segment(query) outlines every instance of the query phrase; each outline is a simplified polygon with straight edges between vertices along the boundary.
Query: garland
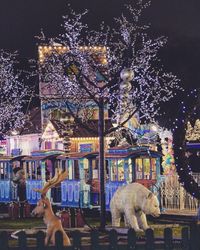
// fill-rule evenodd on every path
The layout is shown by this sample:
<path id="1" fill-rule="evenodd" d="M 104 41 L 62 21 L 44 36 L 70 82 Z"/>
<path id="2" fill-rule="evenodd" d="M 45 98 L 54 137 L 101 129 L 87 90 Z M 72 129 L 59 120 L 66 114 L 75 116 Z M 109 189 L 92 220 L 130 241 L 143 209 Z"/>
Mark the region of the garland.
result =
<path id="1" fill-rule="evenodd" d="M 196 112 L 200 106 L 200 89 L 198 90 L 194 89 L 188 97 L 192 97 L 192 103 L 186 108 L 183 101 L 181 104 L 181 109 L 179 117 L 175 119 L 173 133 L 174 145 L 174 149 L 175 163 L 178 175 L 179 175 L 179 180 L 186 190 L 188 192 L 194 197 L 198 199 L 200 199 L 200 188 L 197 183 L 193 178 L 191 174 L 191 169 L 189 165 L 188 166 L 188 161 L 185 155 L 186 151 L 186 140 L 185 135 L 186 137 L 187 122 L 192 119 L 196 118 Z"/>

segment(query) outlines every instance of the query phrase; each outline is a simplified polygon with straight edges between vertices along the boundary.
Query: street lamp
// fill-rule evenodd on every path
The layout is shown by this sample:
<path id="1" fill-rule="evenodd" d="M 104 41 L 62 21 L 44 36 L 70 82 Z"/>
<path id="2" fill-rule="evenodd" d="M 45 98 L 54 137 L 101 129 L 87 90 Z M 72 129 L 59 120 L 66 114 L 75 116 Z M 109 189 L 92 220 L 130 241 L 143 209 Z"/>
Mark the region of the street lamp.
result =
<path id="1" fill-rule="evenodd" d="M 99 158 L 100 180 L 100 229 L 105 229 L 106 221 L 106 213 L 105 192 L 105 167 L 104 146 L 104 99 L 101 95 L 99 98 L 99 115 L 98 125 L 99 147 Z M 119 112 L 119 115 L 117 120 L 118 126 L 121 122 L 122 124 L 122 119 L 125 120 L 125 115 L 121 116 L 121 113 L 125 113 L 126 112 L 127 102 L 126 102 L 129 97 L 129 91 L 131 90 L 132 86 L 130 82 L 134 77 L 134 73 L 133 70 L 129 69 L 123 69 L 120 74 L 122 81 L 120 84 L 120 100 L 118 108 Z"/>
<path id="2" fill-rule="evenodd" d="M 71 145 L 70 138 L 73 134 L 74 121 L 74 117 L 69 113 L 66 113 L 64 118 L 61 118 L 60 120 L 65 126 L 65 127 L 62 133 L 63 137 L 63 144 L 65 153 L 69 153 L 71 151 L 70 147 Z"/>
<path id="3" fill-rule="evenodd" d="M 120 90 L 119 95 L 120 95 L 118 107 L 117 106 L 118 113 L 118 117 L 117 119 L 118 125 L 122 123 L 126 120 L 127 120 L 130 114 L 127 112 L 127 108 L 129 105 L 129 110 L 131 109 L 130 105 L 132 105 L 133 110 L 134 108 L 134 107 L 132 103 L 132 100 L 130 100 L 130 95 L 129 93 L 132 88 L 132 85 L 130 81 L 133 80 L 134 76 L 134 71 L 126 68 L 121 71 L 120 76 L 122 80 L 119 87 Z"/>
<path id="4" fill-rule="evenodd" d="M 99 102 L 98 109 L 99 107 L 98 126 L 99 145 L 99 161 L 100 179 L 100 229 L 104 230 L 105 229 L 106 221 L 106 212 L 105 193 L 105 166 L 104 147 L 104 99 L 101 95 L 99 98 Z M 102 82 L 99 82 L 99 87 L 102 87 Z"/>

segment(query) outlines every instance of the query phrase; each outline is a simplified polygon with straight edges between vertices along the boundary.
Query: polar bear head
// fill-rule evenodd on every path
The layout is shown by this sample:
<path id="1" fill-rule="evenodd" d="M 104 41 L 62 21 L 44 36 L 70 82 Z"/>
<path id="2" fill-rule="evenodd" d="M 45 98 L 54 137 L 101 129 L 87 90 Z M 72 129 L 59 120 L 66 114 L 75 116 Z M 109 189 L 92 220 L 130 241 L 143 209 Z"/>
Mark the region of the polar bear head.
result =
<path id="1" fill-rule="evenodd" d="M 156 217 L 160 216 L 160 213 L 159 202 L 156 196 L 156 195 L 151 192 L 150 191 L 146 197 L 145 197 L 142 205 L 142 209 L 145 214 L 148 214 L 153 216 Z"/>

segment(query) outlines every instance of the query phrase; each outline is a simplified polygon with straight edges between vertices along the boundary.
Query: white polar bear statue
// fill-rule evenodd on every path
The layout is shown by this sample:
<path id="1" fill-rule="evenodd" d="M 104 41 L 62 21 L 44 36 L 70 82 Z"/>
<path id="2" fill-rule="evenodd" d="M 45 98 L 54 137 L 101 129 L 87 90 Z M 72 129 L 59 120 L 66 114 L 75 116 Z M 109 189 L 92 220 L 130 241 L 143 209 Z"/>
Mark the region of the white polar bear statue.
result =
<path id="1" fill-rule="evenodd" d="M 116 227 L 120 227 L 121 214 L 125 215 L 124 216 L 125 225 L 133 228 L 136 232 L 140 232 L 149 228 L 147 223 L 146 214 L 151 215 L 157 218 L 160 214 L 159 202 L 156 196 L 152 192 L 142 185 L 138 183 L 132 183 L 118 188 L 114 194 L 111 200 L 110 205 L 112 220 L 112 226 Z"/>

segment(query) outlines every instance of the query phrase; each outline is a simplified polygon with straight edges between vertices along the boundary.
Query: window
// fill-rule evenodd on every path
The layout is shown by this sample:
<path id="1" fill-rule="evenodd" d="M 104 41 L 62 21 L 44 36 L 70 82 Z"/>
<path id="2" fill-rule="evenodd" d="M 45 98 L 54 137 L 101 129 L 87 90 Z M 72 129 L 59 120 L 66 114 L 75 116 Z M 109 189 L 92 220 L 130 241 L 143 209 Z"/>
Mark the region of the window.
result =
<path id="1" fill-rule="evenodd" d="M 40 162 L 39 161 L 35 161 L 35 166 L 37 171 L 36 175 L 36 179 L 39 180 L 43 179 L 42 178 L 41 173 L 41 169 Z"/>
<path id="2" fill-rule="evenodd" d="M 117 160 L 112 160 L 111 163 L 111 173 L 110 180 L 113 181 L 117 181 Z"/>
<path id="3" fill-rule="evenodd" d="M 143 179 L 143 163 L 141 158 L 137 158 L 135 161 L 136 175 L 136 179 Z"/>
<path id="4" fill-rule="evenodd" d="M 0 179 L 4 179 L 4 165 L 2 161 L 0 164 Z"/>
<path id="5" fill-rule="evenodd" d="M 131 182 L 132 182 L 133 178 L 132 173 L 132 159 L 129 158 L 128 161 L 128 180 L 126 181 Z"/>
<path id="6" fill-rule="evenodd" d="M 94 146 L 90 143 L 88 144 L 80 144 L 79 147 L 80 147 L 79 150 L 81 152 L 92 152 L 93 150 L 92 146 Z"/>
<path id="7" fill-rule="evenodd" d="M 145 158 L 143 159 L 144 173 L 144 179 L 150 179 L 150 159 L 149 158 Z"/>
<path id="8" fill-rule="evenodd" d="M 156 178 L 156 159 L 154 158 L 152 158 L 151 161 L 152 175 L 151 179 L 152 178 L 154 181 Z"/>
<path id="9" fill-rule="evenodd" d="M 32 175 L 32 179 L 36 179 L 37 177 L 36 169 L 35 166 L 34 162 L 31 162 L 31 169 Z"/>
<path id="10" fill-rule="evenodd" d="M 71 180 L 73 179 L 73 173 L 72 160 L 68 160 L 68 179 Z"/>
<path id="11" fill-rule="evenodd" d="M 124 181 L 125 178 L 124 173 L 124 161 L 123 159 L 119 159 L 119 160 L 114 159 L 112 160 L 111 161 L 111 173 L 110 180 L 113 181 Z"/>
<path id="12" fill-rule="evenodd" d="M 48 141 L 45 141 L 45 149 L 52 149 L 52 142 Z"/>
<path id="13" fill-rule="evenodd" d="M 117 161 L 118 175 L 118 181 L 124 181 L 125 177 L 124 176 L 124 160 L 119 160 Z"/>
<path id="14" fill-rule="evenodd" d="M 136 174 L 136 179 L 144 179 L 148 180 L 152 179 L 156 179 L 156 159 L 154 158 L 138 158 L 135 160 Z"/>
<path id="15" fill-rule="evenodd" d="M 28 179 L 32 179 L 32 175 L 31 166 L 31 162 L 27 162 L 27 171 L 28 177 L 27 175 Z"/>
<path id="16" fill-rule="evenodd" d="M 79 172 L 79 167 L 78 160 L 73 160 L 74 166 L 74 178 L 75 180 L 80 179 Z"/>
<path id="17" fill-rule="evenodd" d="M 94 179 L 98 179 L 99 177 L 98 162 L 98 160 L 94 159 L 92 161 L 92 172 L 93 170 L 92 177 Z"/>
<path id="18" fill-rule="evenodd" d="M 84 176 L 86 183 L 89 179 L 89 164 L 88 159 L 84 158 L 83 161 L 84 172 Z"/>

